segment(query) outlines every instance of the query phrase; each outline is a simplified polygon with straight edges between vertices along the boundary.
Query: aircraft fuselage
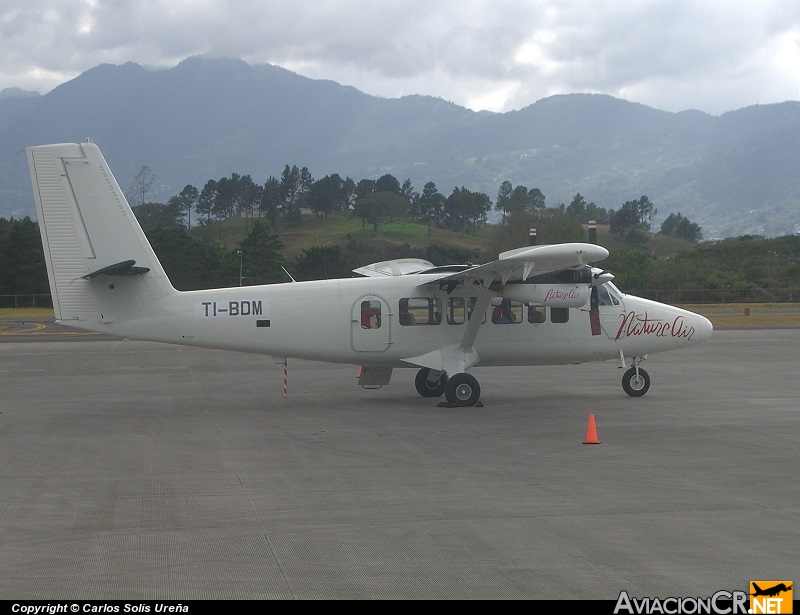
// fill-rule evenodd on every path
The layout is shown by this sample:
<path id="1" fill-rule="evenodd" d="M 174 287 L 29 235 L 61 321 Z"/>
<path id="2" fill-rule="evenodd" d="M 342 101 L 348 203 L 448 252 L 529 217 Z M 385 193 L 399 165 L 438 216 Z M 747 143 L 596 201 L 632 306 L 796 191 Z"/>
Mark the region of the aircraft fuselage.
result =
<path id="1" fill-rule="evenodd" d="M 408 366 L 404 359 L 419 356 L 461 342 L 467 322 L 466 312 L 482 291 L 455 290 L 449 294 L 437 284 L 424 285 L 425 274 L 396 277 L 354 278 L 180 292 L 163 299 L 142 319 L 132 312 L 118 322 L 110 313 L 92 328 L 124 337 L 320 361 L 395 366 Z M 711 325 L 704 317 L 675 307 L 620 293 L 617 305 L 599 305 L 600 334 L 591 335 L 589 304 L 576 308 L 558 308 L 515 303 L 516 321 L 507 325 L 492 323 L 492 305 L 478 316 L 482 320 L 473 345 L 482 365 L 564 364 L 650 354 L 699 343 L 711 335 Z M 364 301 L 380 314 L 369 325 L 361 318 Z M 417 314 L 413 325 L 402 321 L 403 309 Z M 97 281 L 99 294 L 114 294 Z M 142 279 L 123 280 L 123 284 L 143 283 Z"/>

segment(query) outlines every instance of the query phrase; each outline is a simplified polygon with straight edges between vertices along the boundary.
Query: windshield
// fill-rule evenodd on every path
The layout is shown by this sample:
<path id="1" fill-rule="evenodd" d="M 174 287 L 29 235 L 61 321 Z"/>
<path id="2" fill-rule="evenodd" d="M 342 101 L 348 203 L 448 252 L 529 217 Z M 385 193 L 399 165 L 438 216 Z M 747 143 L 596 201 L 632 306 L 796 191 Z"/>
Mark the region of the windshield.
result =
<path id="1" fill-rule="evenodd" d="M 597 287 L 599 305 L 620 305 L 622 294 L 613 283 L 607 282 Z"/>

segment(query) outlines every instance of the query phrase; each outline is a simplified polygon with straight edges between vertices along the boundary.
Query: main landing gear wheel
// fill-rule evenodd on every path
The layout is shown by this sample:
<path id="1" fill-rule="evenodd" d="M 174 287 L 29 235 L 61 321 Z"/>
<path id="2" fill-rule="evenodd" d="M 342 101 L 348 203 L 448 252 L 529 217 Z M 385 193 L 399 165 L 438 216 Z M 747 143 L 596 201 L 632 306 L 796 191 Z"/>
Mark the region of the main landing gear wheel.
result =
<path id="1" fill-rule="evenodd" d="M 636 368 L 632 367 L 624 373 L 622 380 L 622 385 L 624 390 L 629 396 L 636 397 L 642 396 L 648 391 L 650 384 L 650 378 L 648 373 L 642 368 L 638 368 L 638 375 Z"/>
<path id="2" fill-rule="evenodd" d="M 451 404 L 461 406 L 473 406 L 477 404 L 480 397 L 480 386 L 476 378 L 467 373 L 458 373 L 450 377 L 445 388 L 445 394 L 447 401 Z"/>
<path id="3" fill-rule="evenodd" d="M 439 397 L 445 393 L 446 385 L 448 379 L 446 374 L 442 372 L 438 380 L 428 380 L 431 370 L 427 368 L 422 368 L 417 373 L 415 380 L 415 386 L 418 393 L 423 397 Z"/>

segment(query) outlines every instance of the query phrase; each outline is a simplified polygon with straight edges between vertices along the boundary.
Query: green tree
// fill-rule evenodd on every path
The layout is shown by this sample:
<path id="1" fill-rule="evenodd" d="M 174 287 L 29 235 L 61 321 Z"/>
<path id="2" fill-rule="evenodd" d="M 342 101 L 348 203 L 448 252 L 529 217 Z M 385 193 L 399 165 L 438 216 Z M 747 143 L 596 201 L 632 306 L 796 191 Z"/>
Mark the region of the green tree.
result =
<path id="1" fill-rule="evenodd" d="M 478 262 L 481 255 L 479 250 L 454 246 L 447 246 L 433 243 L 427 246 L 422 252 L 419 257 L 429 261 L 436 265 L 463 264 Z"/>
<path id="2" fill-rule="evenodd" d="M 299 213 L 295 214 L 293 210 L 299 210 L 299 204 L 301 191 L 300 178 L 300 170 L 296 165 L 290 166 L 286 164 L 282 173 L 280 181 L 280 194 L 281 200 L 279 206 L 279 210 L 284 220 L 292 219 L 299 216 Z"/>
<path id="3" fill-rule="evenodd" d="M 350 272 L 344 263 L 342 250 L 340 246 L 328 246 L 322 247 L 312 246 L 309 250 L 302 250 L 301 256 L 297 257 L 295 269 L 297 279 L 303 280 L 332 279 L 346 276 Z"/>
<path id="4" fill-rule="evenodd" d="M 503 212 L 502 222 L 505 222 L 506 216 L 514 212 L 543 210 L 545 207 L 545 195 L 537 188 L 529 189 L 523 185 L 513 186 L 509 181 L 504 181 L 499 190 L 495 210 Z"/>
<path id="5" fill-rule="evenodd" d="M 377 231 L 380 226 L 393 221 L 406 215 L 408 211 L 409 203 L 407 198 L 392 192 L 372 192 L 361 198 L 357 199 L 354 205 L 352 216 L 362 220 L 362 225 L 368 223 L 373 225 L 373 230 Z"/>
<path id="6" fill-rule="evenodd" d="M 472 235 L 476 234 L 479 223 L 486 222 L 488 213 L 491 209 L 492 205 L 491 199 L 486 193 L 474 192 L 472 195 L 472 202 L 467 213 L 468 220 L 471 224 L 472 228 Z"/>
<path id="7" fill-rule="evenodd" d="M 646 290 L 650 288 L 652 271 L 658 260 L 655 256 L 627 247 L 615 249 L 608 259 L 596 265 L 606 269 L 615 275 L 615 283 L 627 292 Z"/>
<path id="8" fill-rule="evenodd" d="M 432 223 L 438 225 L 443 215 L 444 207 L 446 199 L 438 190 L 434 182 L 427 182 L 423 188 L 423 191 L 418 200 L 419 215 L 421 220 L 427 223 L 428 229 L 428 239 L 431 235 L 431 227 Z"/>
<path id="9" fill-rule="evenodd" d="M 200 193 L 196 206 L 196 210 L 197 214 L 206 216 L 206 225 L 210 224 L 211 216 L 217 188 L 217 184 L 216 180 L 208 180 Z"/>
<path id="10" fill-rule="evenodd" d="M 539 188 L 533 188 L 528 191 L 528 208 L 534 211 L 541 210 L 545 209 L 546 206 L 545 201 L 545 196 Z"/>
<path id="11" fill-rule="evenodd" d="M 504 223 L 507 214 L 511 212 L 511 196 L 514 189 L 510 181 L 503 181 L 499 189 L 495 205 L 495 210 L 502 212 L 502 222 Z"/>
<path id="12" fill-rule="evenodd" d="M 49 294 L 49 284 L 38 224 L 26 217 L 19 220 L 6 220 L 0 217 L 0 294 Z"/>
<path id="13" fill-rule="evenodd" d="M 177 198 L 173 197 L 166 205 L 161 203 L 148 202 L 132 207 L 132 211 L 143 230 L 148 230 L 159 227 L 178 227 L 182 226 L 183 212 Z"/>
<path id="14" fill-rule="evenodd" d="M 551 244 L 569 242 L 581 242 L 586 240 L 585 231 L 580 223 L 559 208 L 546 208 L 533 211 L 531 227 L 536 228 L 539 243 L 546 243 Z M 529 229 L 520 229 L 521 232 Z"/>
<path id="15" fill-rule="evenodd" d="M 247 285 L 270 283 L 281 281 L 285 279 L 285 274 L 281 268 L 284 264 L 283 249 L 283 244 L 278 235 L 271 232 L 267 225 L 260 220 L 256 220 L 251 231 L 238 247 L 241 251 L 243 277 Z"/>
<path id="16" fill-rule="evenodd" d="M 411 183 L 410 179 L 406 179 L 403 183 L 401 187 L 400 195 L 406 198 L 408 205 L 407 214 L 413 222 L 420 218 L 419 200 L 421 195 L 415 191 Z"/>
<path id="17" fill-rule="evenodd" d="M 633 235 L 631 238 L 634 243 L 640 243 L 641 237 L 641 233 L 631 233 L 634 231 L 649 231 L 651 222 L 653 217 L 657 211 L 647 196 L 642 196 L 639 200 L 628 201 L 622 205 L 618 211 L 610 213 L 609 218 L 610 229 L 612 233 L 619 235 L 622 239 L 626 241 L 629 234 Z"/>
<path id="18" fill-rule="evenodd" d="M 191 212 L 197 205 L 200 194 L 196 187 L 187 184 L 176 197 L 180 210 L 186 214 L 187 218 L 187 227 L 191 229 Z"/>
<path id="19" fill-rule="evenodd" d="M 262 187 L 254 182 L 249 174 L 240 177 L 235 188 L 234 205 L 234 210 L 236 214 L 245 216 L 245 228 L 249 230 L 249 221 L 255 220 L 255 210 L 260 206 Z"/>
<path id="20" fill-rule="evenodd" d="M 401 186 L 399 181 L 391 174 L 385 174 L 377 180 L 373 189 L 374 192 L 390 192 L 396 194 L 401 194 Z"/>
<path id="21" fill-rule="evenodd" d="M 270 176 L 264 185 L 261 191 L 261 199 L 259 205 L 259 210 L 261 214 L 265 215 L 273 227 L 277 224 L 278 214 L 280 210 L 282 201 L 281 194 L 281 182 L 273 176 Z"/>
<path id="22" fill-rule="evenodd" d="M 609 212 L 604 208 L 599 207 L 593 202 L 587 203 L 581 194 L 577 193 L 569 205 L 565 207 L 565 212 L 579 222 L 585 224 L 592 220 L 599 224 L 609 224 Z"/>
<path id="23" fill-rule="evenodd" d="M 444 227 L 464 233 L 468 225 L 474 235 L 479 222 L 485 221 L 492 204 L 489 196 L 483 193 L 474 193 L 462 186 L 461 188 L 455 187 L 444 203 L 443 219 Z"/>
<path id="24" fill-rule="evenodd" d="M 195 240 L 183 226 L 153 228 L 145 233 L 173 285 L 180 290 L 192 290 L 222 286 L 229 286 L 232 278 L 232 269 L 229 255 L 217 243 Z"/>
<path id="25" fill-rule="evenodd" d="M 463 233 L 465 228 L 472 205 L 472 195 L 470 191 L 463 186 L 460 188 L 454 187 L 452 192 L 445 200 L 443 216 L 443 223 L 446 228 Z"/>
<path id="26" fill-rule="evenodd" d="M 302 219 L 302 210 L 306 205 L 307 195 L 313 183 L 313 179 L 307 167 L 299 168 L 295 165 L 290 167 L 287 163 L 281 176 L 280 185 L 281 202 L 279 207 L 284 219 L 291 224 L 299 224 Z"/>
<path id="27" fill-rule="evenodd" d="M 523 185 L 516 185 L 512 191 L 509 203 L 509 213 L 512 213 L 520 211 L 529 211 L 533 208 L 530 207 L 529 191 L 527 187 Z"/>
<path id="28" fill-rule="evenodd" d="M 676 237 L 694 243 L 696 243 L 702 239 L 702 231 L 700 226 L 690 221 L 679 213 L 672 213 L 664 220 L 659 231 L 660 234 Z"/>
<path id="29" fill-rule="evenodd" d="M 332 213 L 336 211 L 345 211 L 349 205 L 349 190 L 352 184 L 352 180 L 348 183 L 337 174 L 328 175 L 313 183 L 308 194 L 307 204 L 317 219 L 326 218 Z"/>
<path id="30" fill-rule="evenodd" d="M 570 205 L 565 208 L 565 213 L 575 219 L 579 222 L 584 223 L 588 222 L 588 218 L 586 216 L 587 205 L 585 199 L 580 193 L 576 193 L 571 202 Z"/>

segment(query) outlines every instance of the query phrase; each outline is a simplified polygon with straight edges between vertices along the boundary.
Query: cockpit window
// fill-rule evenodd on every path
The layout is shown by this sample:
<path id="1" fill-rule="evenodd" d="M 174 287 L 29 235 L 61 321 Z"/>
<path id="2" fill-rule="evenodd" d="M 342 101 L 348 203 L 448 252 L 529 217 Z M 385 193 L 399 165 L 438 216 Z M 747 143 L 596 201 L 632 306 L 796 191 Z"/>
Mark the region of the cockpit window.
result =
<path id="1" fill-rule="evenodd" d="M 620 292 L 609 282 L 608 282 L 597 287 L 599 305 L 620 305 Z"/>

